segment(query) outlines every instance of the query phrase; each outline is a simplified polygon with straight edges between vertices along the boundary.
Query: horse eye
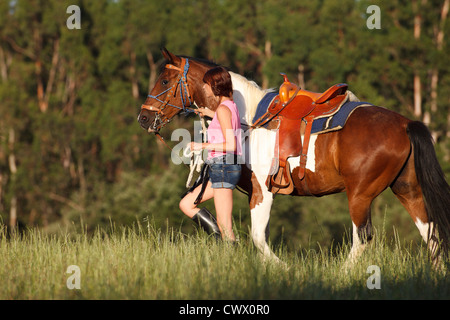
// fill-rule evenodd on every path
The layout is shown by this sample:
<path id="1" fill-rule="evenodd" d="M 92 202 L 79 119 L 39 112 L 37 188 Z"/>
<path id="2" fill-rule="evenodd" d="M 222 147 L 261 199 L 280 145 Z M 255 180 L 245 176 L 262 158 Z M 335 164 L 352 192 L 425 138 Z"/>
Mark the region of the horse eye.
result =
<path id="1" fill-rule="evenodd" d="M 170 82 L 169 81 L 165 79 L 161 81 L 162 85 L 166 85 Z"/>

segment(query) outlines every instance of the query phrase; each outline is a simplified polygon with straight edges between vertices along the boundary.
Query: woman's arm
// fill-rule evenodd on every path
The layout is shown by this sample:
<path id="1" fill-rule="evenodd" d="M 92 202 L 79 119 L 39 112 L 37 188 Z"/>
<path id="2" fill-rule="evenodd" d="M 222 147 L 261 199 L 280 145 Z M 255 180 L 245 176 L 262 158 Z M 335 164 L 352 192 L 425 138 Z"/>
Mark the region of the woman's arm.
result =
<path id="1" fill-rule="evenodd" d="M 233 128 L 232 127 L 232 114 L 230 110 L 226 106 L 220 105 L 216 111 L 218 120 L 221 126 L 222 133 L 224 137 L 224 143 L 199 143 L 191 142 L 191 150 L 195 151 L 204 149 L 209 150 L 221 151 L 228 152 L 236 152 L 236 141 Z"/>

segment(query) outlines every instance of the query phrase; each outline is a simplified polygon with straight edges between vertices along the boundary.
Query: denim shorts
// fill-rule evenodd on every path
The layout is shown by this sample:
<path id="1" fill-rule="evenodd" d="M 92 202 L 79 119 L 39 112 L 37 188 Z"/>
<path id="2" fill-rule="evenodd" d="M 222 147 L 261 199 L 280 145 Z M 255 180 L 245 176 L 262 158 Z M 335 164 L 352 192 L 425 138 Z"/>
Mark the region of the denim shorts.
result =
<path id="1" fill-rule="evenodd" d="M 227 163 L 230 161 L 224 161 L 224 157 L 218 157 L 207 160 L 206 163 L 210 165 L 210 170 L 209 174 L 210 176 L 210 180 L 212 184 L 212 188 L 221 188 L 234 189 L 239 181 L 241 174 L 241 165 L 239 164 Z"/>

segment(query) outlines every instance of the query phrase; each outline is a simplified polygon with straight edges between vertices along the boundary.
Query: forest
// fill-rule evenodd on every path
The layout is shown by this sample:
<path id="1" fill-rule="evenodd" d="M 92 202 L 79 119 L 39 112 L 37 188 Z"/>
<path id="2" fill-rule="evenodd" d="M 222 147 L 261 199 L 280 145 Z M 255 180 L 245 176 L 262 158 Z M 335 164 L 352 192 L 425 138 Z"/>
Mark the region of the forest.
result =
<path id="1" fill-rule="evenodd" d="M 0 223 L 12 228 L 37 228 L 50 233 L 68 229 L 93 230 L 114 225 L 131 225 L 137 222 L 150 221 L 163 230 L 173 228 L 188 233 L 194 230 L 191 222 L 184 218 L 178 207 L 180 196 L 184 192 L 188 169 L 171 162 L 170 151 L 155 137 L 142 130 L 136 120 L 141 105 L 157 79 L 162 58 L 160 48 L 165 47 L 175 54 L 207 59 L 255 81 L 263 88 L 278 88 L 282 81 L 281 72 L 286 73 L 291 81 L 308 90 L 322 92 L 333 84 L 345 82 L 359 99 L 396 111 L 409 118 L 422 121 L 429 127 L 436 142 L 435 149 L 446 176 L 450 177 L 450 35 L 449 0 L 294 0 L 0 0 Z M 351 226 L 345 193 L 321 198 L 277 196 L 272 210 L 271 241 L 296 246 L 328 245 L 349 235 Z M 411 217 L 388 189 L 373 203 L 372 212 L 375 226 L 409 240 L 421 241 Z M 246 235 L 250 226 L 250 216 L 246 196 L 235 191 L 234 226 Z M 161 132 L 170 145 L 170 132 L 179 127 L 192 129 L 195 117 L 180 115 Z M 79 7 L 79 28 L 69 28 L 73 13 L 68 6 Z M 368 8 L 373 5 L 379 9 L 377 18 Z M 369 27 L 372 19 L 378 19 L 379 27 Z M 212 210 L 213 202 L 205 204 Z"/>

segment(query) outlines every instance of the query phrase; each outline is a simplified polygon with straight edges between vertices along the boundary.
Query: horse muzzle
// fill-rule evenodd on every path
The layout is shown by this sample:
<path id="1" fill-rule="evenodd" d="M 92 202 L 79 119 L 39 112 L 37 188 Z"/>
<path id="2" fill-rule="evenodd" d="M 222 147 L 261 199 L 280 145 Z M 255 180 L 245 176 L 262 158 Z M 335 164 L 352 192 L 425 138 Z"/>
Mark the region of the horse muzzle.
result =
<path id="1" fill-rule="evenodd" d="M 142 113 L 138 115 L 137 120 L 140 125 L 143 129 L 148 130 L 150 126 L 151 122 L 150 124 L 149 117 L 147 115 L 143 115 Z"/>
<path id="2" fill-rule="evenodd" d="M 147 110 L 142 110 L 137 119 L 138 122 L 143 129 L 150 133 L 158 133 L 162 125 L 162 122 L 158 114 L 152 114 L 152 112 L 148 112 Z"/>
<path id="3" fill-rule="evenodd" d="M 149 127 L 147 130 L 148 133 L 158 133 L 159 131 L 159 129 L 153 129 Z"/>

